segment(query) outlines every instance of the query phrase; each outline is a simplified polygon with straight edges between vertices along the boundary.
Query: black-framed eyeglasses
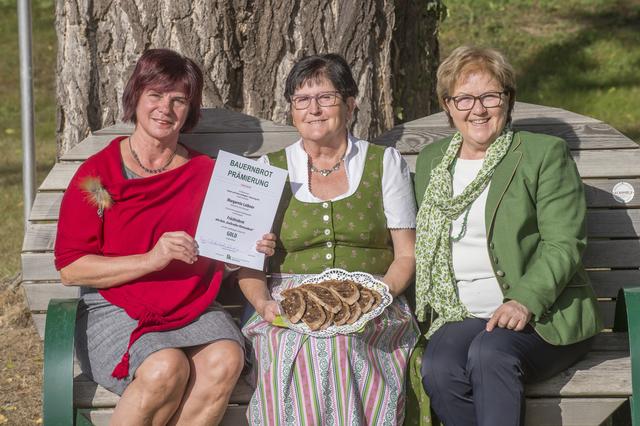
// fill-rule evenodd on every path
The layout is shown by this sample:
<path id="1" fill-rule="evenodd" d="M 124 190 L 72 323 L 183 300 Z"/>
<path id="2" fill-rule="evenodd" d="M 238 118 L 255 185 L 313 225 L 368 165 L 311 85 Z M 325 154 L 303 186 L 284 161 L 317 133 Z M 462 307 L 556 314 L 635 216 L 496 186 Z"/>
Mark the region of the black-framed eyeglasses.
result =
<path id="1" fill-rule="evenodd" d="M 328 107 L 336 105 L 341 98 L 340 96 L 340 92 L 336 91 L 332 91 L 328 92 L 323 92 L 318 94 L 314 96 L 308 95 L 296 95 L 291 97 L 291 102 L 293 106 L 296 110 L 302 110 L 308 108 L 311 104 L 312 99 L 315 99 L 316 103 L 320 106 L 324 107 Z"/>
<path id="2" fill-rule="evenodd" d="M 456 108 L 460 111 L 470 111 L 475 105 L 476 100 L 479 100 L 481 104 L 484 108 L 493 108 L 501 106 L 504 95 L 508 94 L 508 91 L 500 91 L 486 92 L 478 96 L 466 95 L 461 95 L 453 97 L 448 97 L 444 100 L 452 100 Z"/>

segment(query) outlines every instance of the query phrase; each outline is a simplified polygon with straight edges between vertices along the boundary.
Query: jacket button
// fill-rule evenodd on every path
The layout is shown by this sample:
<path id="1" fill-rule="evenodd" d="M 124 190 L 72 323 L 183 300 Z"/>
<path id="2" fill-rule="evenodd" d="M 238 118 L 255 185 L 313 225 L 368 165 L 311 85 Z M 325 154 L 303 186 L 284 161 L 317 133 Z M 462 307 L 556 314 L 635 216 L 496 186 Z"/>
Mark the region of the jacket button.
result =
<path id="1" fill-rule="evenodd" d="M 502 284 L 502 288 L 506 290 L 510 288 L 510 285 L 509 284 L 505 282 L 505 283 Z"/>
<path id="2" fill-rule="evenodd" d="M 505 275 L 504 271 L 500 270 L 497 270 L 496 273 L 497 276 L 500 277 L 504 277 Z"/>
<path id="3" fill-rule="evenodd" d="M 491 242 L 489 244 L 490 249 L 494 249 L 494 244 L 495 243 Z"/>

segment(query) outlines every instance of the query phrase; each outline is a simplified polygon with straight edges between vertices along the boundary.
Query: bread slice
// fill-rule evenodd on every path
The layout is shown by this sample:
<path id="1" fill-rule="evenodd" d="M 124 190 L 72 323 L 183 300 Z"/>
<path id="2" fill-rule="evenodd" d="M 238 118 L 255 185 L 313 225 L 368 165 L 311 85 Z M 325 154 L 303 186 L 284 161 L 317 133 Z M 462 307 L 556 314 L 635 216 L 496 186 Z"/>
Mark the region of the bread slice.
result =
<path id="1" fill-rule="evenodd" d="M 281 303 L 281 306 L 285 314 L 288 318 L 290 322 L 294 324 L 299 322 L 304 314 L 306 307 L 306 303 L 303 291 L 296 288 L 283 290 L 281 294 L 284 298 Z"/>
<path id="2" fill-rule="evenodd" d="M 358 300 L 359 296 L 359 291 L 357 285 L 352 281 L 347 280 L 341 281 L 336 280 L 332 280 L 321 283 L 323 285 L 328 288 L 334 292 L 339 296 L 342 301 L 350 305 L 354 303 Z"/>
<path id="3" fill-rule="evenodd" d="M 359 293 L 360 293 L 360 297 L 357 302 L 362 312 L 362 313 L 366 313 L 371 310 L 375 301 L 374 292 L 370 288 L 361 287 Z"/>
<path id="4" fill-rule="evenodd" d="M 337 313 L 341 310 L 342 306 L 340 298 L 336 296 L 333 292 L 322 286 L 315 284 L 306 284 L 308 285 L 301 286 L 307 293 L 309 299 L 313 299 L 329 312 L 333 313 Z"/>
<path id="5" fill-rule="evenodd" d="M 348 320 L 347 319 L 347 324 L 351 324 L 350 325 L 354 323 L 362 316 L 362 312 L 360 307 L 358 303 L 354 303 L 356 304 L 350 305 L 351 314 Z"/>
<path id="6" fill-rule="evenodd" d="M 340 326 L 346 324 L 349 319 L 351 315 L 351 310 L 349 305 L 343 301 L 342 304 L 342 309 L 336 314 L 335 315 L 333 319 L 334 323 L 336 326 Z"/>
<path id="7" fill-rule="evenodd" d="M 373 304 L 370 309 L 372 310 L 373 309 L 377 307 L 381 303 L 382 299 L 382 297 L 380 293 L 372 289 L 369 291 L 371 291 L 375 299 L 374 303 Z"/>
<path id="8" fill-rule="evenodd" d="M 302 321 L 312 330 L 317 330 L 325 323 L 326 319 L 326 315 L 324 310 L 321 305 L 311 298 L 306 298 L 306 308 L 304 313 L 302 317 Z"/>
<path id="9" fill-rule="evenodd" d="M 324 324 L 320 325 L 320 330 L 324 330 L 326 329 L 334 323 L 334 318 L 335 314 L 326 310 L 325 311 L 326 318 Z"/>

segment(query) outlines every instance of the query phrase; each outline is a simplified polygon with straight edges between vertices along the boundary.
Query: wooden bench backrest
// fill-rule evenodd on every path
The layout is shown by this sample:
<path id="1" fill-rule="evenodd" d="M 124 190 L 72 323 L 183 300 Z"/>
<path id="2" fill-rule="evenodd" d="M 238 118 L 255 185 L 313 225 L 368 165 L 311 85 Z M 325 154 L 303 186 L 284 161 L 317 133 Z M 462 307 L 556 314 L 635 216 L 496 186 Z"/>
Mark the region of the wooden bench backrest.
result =
<path id="1" fill-rule="evenodd" d="M 640 163 L 640 147 L 616 130 L 601 121 L 559 109 L 517 102 L 514 114 L 514 128 L 560 136 L 567 141 L 586 187 L 589 208 L 588 221 L 589 246 L 584 258 L 600 300 L 606 327 L 612 327 L 614 319 L 615 301 L 620 287 L 640 285 Z M 22 278 L 29 306 L 39 333 L 43 335 L 45 315 L 49 298 L 76 297 L 77 289 L 60 286 L 59 276 L 53 265 L 53 249 L 58 215 L 61 198 L 73 174 L 84 160 L 101 149 L 115 136 L 130 133 L 133 128 L 129 125 L 117 124 L 97 132 L 63 155 L 39 188 L 25 236 L 22 251 Z M 205 109 L 200 123 L 193 133 L 182 136 L 182 142 L 191 147 L 214 157 L 220 149 L 253 158 L 283 148 L 299 138 L 295 128 L 221 109 Z M 413 170 L 417 155 L 424 146 L 453 132 L 442 112 L 395 127 L 373 141 L 381 145 L 394 146 L 399 149 Z M 618 201 L 612 194 L 614 186 L 624 181 L 632 186 L 635 192 L 633 199 L 626 203 Z M 242 300 L 236 294 L 231 294 L 222 302 L 237 314 Z"/>

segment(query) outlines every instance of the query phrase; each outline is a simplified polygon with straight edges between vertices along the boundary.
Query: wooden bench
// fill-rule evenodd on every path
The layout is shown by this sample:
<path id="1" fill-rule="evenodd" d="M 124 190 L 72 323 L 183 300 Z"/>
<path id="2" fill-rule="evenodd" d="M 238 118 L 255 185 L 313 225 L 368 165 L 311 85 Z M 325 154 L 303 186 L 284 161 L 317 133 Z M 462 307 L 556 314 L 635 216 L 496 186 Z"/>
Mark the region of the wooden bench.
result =
<path id="1" fill-rule="evenodd" d="M 582 362 L 548 381 L 527 387 L 527 425 L 597 425 L 610 423 L 610 415 L 626 403 L 632 394 L 632 364 L 640 362 L 629 355 L 629 335 L 633 354 L 637 359 L 640 328 L 640 293 L 627 290 L 627 304 L 637 308 L 629 311 L 629 323 L 637 327 L 626 334 L 626 318 L 620 290 L 640 285 L 640 150 L 637 144 L 601 121 L 554 108 L 518 103 L 513 116 L 515 128 L 561 136 L 568 142 L 586 187 L 589 208 L 588 219 L 589 246 L 585 255 L 585 262 L 599 298 L 607 330 L 597 337 L 593 350 Z M 77 289 L 62 286 L 53 264 L 53 247 L 60 201 L 71 177 L 82 161 L 105 146 L 116 135 L 130 133 L 132 127 L 118 124 L 96 132 L 64 155 L 51 171 L 39 189 L 25 236 L 22 252 L 23 286 L 40 336 L 44 335 L 46 313 L 44 400 L 44 418 L 45 424 L 100 424 L 107 424 L 118 397 L 92 382 L 78 370 L 72 355 Z M 203 111 L 203 119 L 193 133 L 182 137 L 183 142 L 193 148 L 213 156 L 221 149 L 254 158 L 284 147 L 299 138 L 295 129 L 230 111 L 211 109 Z M 395 127 L 373 141 L 378 144 L 396 146 L 413 169 L 417 153 L 425 145 L 452 133 L 444 116 L 440 113 Z M 242 376 L 233 394 L 223 424 L 233 425 L 246 424 L 244 414 L 253 386 Z M 239 317 L 243 301 L 234 286 L 232 291 L 223 291 L 220 299 L 235 318 Z M 611 192 L 620 181 L 628 183 L 636 195 L 628 202 L 617 201 Z M 616 187 L 623 198 L 626 185 Z M 640 387 L 640 376 L 633 383 Z"/>

